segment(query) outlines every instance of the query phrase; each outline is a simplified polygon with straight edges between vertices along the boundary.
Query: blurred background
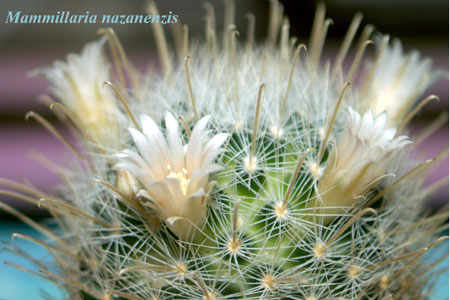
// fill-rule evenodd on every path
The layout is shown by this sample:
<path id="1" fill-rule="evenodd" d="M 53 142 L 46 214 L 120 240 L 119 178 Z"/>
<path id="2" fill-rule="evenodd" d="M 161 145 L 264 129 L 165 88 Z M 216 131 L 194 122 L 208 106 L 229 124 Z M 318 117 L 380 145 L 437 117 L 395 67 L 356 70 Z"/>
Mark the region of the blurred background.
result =
<path id="1" fill-rule="evenodd" d="M 99 0 L 95 1 L 81 0 L 75 2 L 64 0 L 1 0 L 0 5 L 0 102 L 0 178 L 29 182 L 40 189 L 51 190 L 58 182 L 57 177 L 32 158 L 38 152 L 48 156 L 53 162 L 63 164 L 70 156 L 64 146 L 33 121 L 26 122 L 24 116 L 27 111 L 36 110 L 59 127 L 56 119 L 46 106 L 39 103 L 36 96 L 49 92 L 47 83 L 42 77 L 30 77 L 27 73 L 37 68 L 50 65 L 57 59 L 64 59 L 68 52 L 79 52 L 85 43 L 98 38 L 96 32 L 103 24 L 4 24 L 8 11 L 20 11 L 24 14 L 53 14 L 59 11 L 69 11 L 73 14 L 121 14 L 144 14 L 144 1 Z M 435 67 L 449 72 L 449 2 L 444 0 L 330 0 L 325 2 L 327 9 L 327 16 L 333 19 L 334 25 L 329 29 L 324 56 L 330 56 L 336 52 L 354 14 L 359 11 L 365 15 L 362 24 L 374 24 L 378 31 L 402 39 L 405 51 L 417 49 L 425 56 L 432 57 Z M 127 24 L 123 25 L 110 25 L 119 36 L 131 60 L 141 69 L 152 64 L 158 64 L 153 33 L 150 24 Z M 39 287 L 47 289 L 51 285 L 35 280 L 33 276 L 17 271 L 13 268 L 2 264 L 0 268 L 0 299 L 16 300 L 29 299 L 41 299 Z M 155 0 L 161 14 L 166 14 L 170 11 L 179 15 L 179 24 L 189 24 L 190 36 L 201 36 L 204 31 L 204 0 Z M 283 0 L 285 14 L 290 18 L 292 35 L 298 36 L 300 42 L 307 42 L 317 1 L 303 1 Z M 440 98 L 440 102 L 429 103 L 414 119 L 411 125 L 411 135 L 416 134 L 432 120 L 442 113 L 448 112 L 449 96 L 449 77 L 440 80 L 429 89 L 426 94 L 437 94 Z M 269 6 L 269 0 L 238 0 L 236 4 L 236 26 L 244 37 L 247 21 L 246 14 L 252 11 L 256 16 L 256 37 L 258 41 L 266 35 Z M 418 147 L 416 155 L 425 158 L 433 157 L 448 146 L 448 123 Z M 0 210 L 0 240 L 9 242 L 12 233 L 25 231 L 31 235 L 37 235 L 6 213 Z M 0 195 L 0 201 L 5 202 L 19 209 L 38 221 L 45 221 L 45 212 L 24 202 Z M 429 203 L 430 208 L 437 208 L 448 204 L 448 186 L 445 186 L 432 196 Z M 448 155 L 428 180 L 432 183 L 448 175 Z M 216 20 L 219 31 L 223 22 L 223 0 L 210 0 L 216 10 Z M 30 252 L 45 256 L 45 250 L 23 241 L 23 247 Z M 20 261 L 3 250 L 0 254 L 2 260 Z M 446 279 L 444 292 L 437 299 L 448 299 L 448 279 Z M 170 25 L 165 25 L 166 34 L 170 34 L 172 29 Z M 353 49 L 349 54 L 349 62 L 355 53 Z M 23 289 L 25 281 L 30 283 L 27 289 Z M 54 287 L 49 292 L 58 295 Z M 366 55 L 374 54 L 369 50 Z"/>

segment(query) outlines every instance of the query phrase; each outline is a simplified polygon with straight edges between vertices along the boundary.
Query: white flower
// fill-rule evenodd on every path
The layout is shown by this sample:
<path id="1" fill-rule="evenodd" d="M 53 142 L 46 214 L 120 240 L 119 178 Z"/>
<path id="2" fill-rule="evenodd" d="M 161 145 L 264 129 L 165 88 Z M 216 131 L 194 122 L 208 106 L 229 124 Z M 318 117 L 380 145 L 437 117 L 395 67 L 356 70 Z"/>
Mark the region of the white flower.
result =
<path id="1" fill-rule="evenodd" d="M 386 113 L 380 113 L 375 119 L 370 109 L 362 116 L 351 108 L 349 107 L 347 115 L 347 120 L 342 133 L 336 144 L 330 152 L 326 167 L 318 184 L 318 188 L 321 199 L 319 206 L 323 207 L 323 213 L 330 214 L 338 214 L 342 212 L 342 208 L 347 208 L 355 205 L 358 197 L 365 195 L 370 188 L 374 186 L 380 176 L 384 175 L 387 168 L 387 164 L 394 153 L 410 143 L 407 136 L 403 136 L 395 137 L 396 133 L 396 128 L 385 129 L 387 121 Z"/>
<path id="2" fill-rule="evenodd" d="M 420 54 L 416 51 L 406 54 L 403 53 L 401 41 L 395 39 L 392 45 L 387 45 L 376 63 L 370 66 L 368 72 L 373 72 L 370 82 L 365 92 L 362 97 L 366 103 L 366 108 L 370 108 L 377 115 L 385 111 L 387 112 L 388 124 L 392 126 L 399 125 L 409 111 L 418 99 L 425 91 L 442 73 L 432 71 L 432 63 L 430 59 L 421 59 Z M 376 39 L 378 47 L 381 49 L 382 39 Z"/>
<path id="3" fill-rule="evenodd" d="M 85 46 L 80 54 L 69 54 L 65 62 L 59 61 L 55 62 L 52 68 L 45 68 L 39 71 L 50 81 L 53 94 L 60 100 L 77 119 L 83 130 L 97 143 L 104 147 L 109 148 L 118 149 L 118 133 L 119 129 L 118 120 L 120 117 L 119 111 L 115 104 L 115 100 L 110 90 L 106 88 L 102 88 L 102 84 L 106 81 L 110 79 L 109 72 L 109 66 L 103 54 L 104 38 L 99 41 L 90 43 Z"/>
<path id="4" fill-rule="evenodd" d="M 135 177 L 128 172 L 124 170 L 119 170 L 116 174 L 116 178 L 115 185 L 122 193 L 132 200 L 134 200 L 140 188 L 140 186 Z"/>
<path id="5" fill-rule="evenodd" d="M 172 114 L 166 113 L 165 119 L 166 131 L 166 139 L 157 124 L 147 115 L 142 115 L 141 120 L 142 132 L 133 128 L 128 129 L 140 154 L 128 149 L 114 156 L 120 160 L 115 167 L 126 170 L 136 177 L 146 189 L 140 193 L 152 202 L 148 204 L 157 211 L 170 229 L 180 238 L 185 239 L 193 233 L 196 227 L 202 226 L 206 217 L 206 199 L 208 195 L 208 186 L 210 173 L 220 170 L 220 166 L 213 162 L 222 151 L 221 147 L 229 134 L 220 133 L 211 138 L 209 131 L 206 127 L 210 118 L 205 117 L 198 121 L 193 130 L 187 145 L 183 145 L 183 141 L 178 124 Z"/>

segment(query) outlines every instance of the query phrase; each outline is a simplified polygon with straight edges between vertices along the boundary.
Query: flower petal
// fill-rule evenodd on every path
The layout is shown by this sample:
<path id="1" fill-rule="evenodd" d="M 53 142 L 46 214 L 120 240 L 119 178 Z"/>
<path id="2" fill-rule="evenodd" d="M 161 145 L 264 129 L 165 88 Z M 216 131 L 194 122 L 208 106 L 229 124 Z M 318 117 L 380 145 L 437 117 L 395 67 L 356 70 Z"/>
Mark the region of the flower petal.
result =
<path id="1" fill-rule="evenodd" d="M 220 133 L 216 135 L 205 144 L 203 152 L 203 156 L 202 167 L 205 167 L 211 164 L 212 164 L 215 159 L 221 152 L 221 147 L 226 140 L 230 135 L 226 133 Z"/>
<path id="2" fill-rule="evenodd" d="M 167 144 L 161 131 L 156 123 L 150 117 L 146 115 L 141 115 L 141 124 L 144 136 L 146 137 L 149 143 L 152 143 L 159 153 L 164 160 L 164 163 L 167 167 L 168 161 L 167 157 L 168 149 Z"/>
<path id="3" fill-rule="evenodd" d="M 184 153 L 181 136 L 178 125 L 178 123 L 171 113 L 167 112 L 165 118 L 166 129 L 166 133 L 169 149 L 169 155 L 172 168 L 173 172 L 180 172 L 184 166 Z"/>
<path id="4" fill-rule="evenodd" d="M 155 147 L 155 143 L 150 142 L 145 135 L 138 130 L 133 128 L 129 128 L 129 131 L 136 146 L 141 156 L 142 156 L 146 163 L 153 172 L 155 179 L 159 180 L 163 178 L 167 171 L 160 162 L 164 160 L 163 154 L 159 152 L 157 147 Z"/>
<path id="5" fill-rule="evenodd" d="M 155 180 L 153 172 L 147 165 L 145 161 L 135 152 L 131 150 L 127 149 L 117 154 L 113 155 L 113 158 L 119 159 L 119 162 L 114 165 L 114 169 L 122 169 L 127 171 L 134 175 L 143 184 Z"/>
<path id="6" fill-rule="evenodd" d="M 201 167 L 202 155 L 203 154 L 201 150 L 203 146 L 205 136 L 208 132 L 206 131 L 206 127 L 209 121 L 210 117 L 206 116 L 199 120 L 192 132 L 190 137 L 186 154 L 186 169 L 190 172 L 197 168 Z"/>

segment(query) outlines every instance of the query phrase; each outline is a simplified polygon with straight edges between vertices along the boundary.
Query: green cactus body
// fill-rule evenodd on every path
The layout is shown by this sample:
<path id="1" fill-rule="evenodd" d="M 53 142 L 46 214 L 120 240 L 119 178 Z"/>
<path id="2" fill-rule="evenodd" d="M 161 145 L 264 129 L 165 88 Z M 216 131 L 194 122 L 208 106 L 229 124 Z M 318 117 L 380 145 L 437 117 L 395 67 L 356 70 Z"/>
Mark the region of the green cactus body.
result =
<path id="1" fill-rule="evenodd" d="M 358 69 L 359 57 L 349 72 L 344 72 L 341 64 L 346 55 L 345 44 L 333 63 L 319 63 L 329 21 L 324 19 L 324 8 L 319 6 L 308 49 L 289 38 L 288 21 L 283 19 L 281 5 L 273 0 L 268 40 L 261 45 L 254 45 L 251 36 L 246 44 L 239 44 L 230 19 L 220 43 L 209 13 L 206 41 L 189 43 L 177 53 L 160 52 L 163 68 L 162 73 L 138 74 L 125 57 L 114 61 L 115 69 L 110 69 L 102 51 L 105 40 L 89 44 L 82 54 L 68 57 L 68 61 L 42 71 L 50 80 L 55 94 L 68 109 L 64 113 L 74 121 L 75 132 L 87 151 L 87 158 L 62 176 L 65 183 L 53 198 L 37 191 L 30 194 L 57 219 L 61 229 L 60 241 L 49 235 L 57 268 L 42 270 L 44 276 L 61 284 L 70 299 L 287 299 L 319 300 L 425 299 L 427 294 L 427 269 L 419 257 L 446 237 L 437 238 L 447 218 L 445 213 L 427 216 L 422 213 L 426 194 L 421 185 L 431 160 L 417 166 L 405 159 L 411 139 L 396 132 L 418 98 L 439 74 L 431 70 L 427 60 L 405 58 L 398 43 L 390 45 L 386 36 L 375 36 L 376 58 L 367 60 L 368 71 L 362 71 L 363 85 L 349 85 Z M 87 113 L 73 110 L 67 101 L 75 101 L 89 87 L 93 88 L 90 117 L 104 110 L 103 104 L 112 100 L 111 114 L 101 115 L 102 129 L 82 121 Z M 399 108 L 391 115 L 389 105 L 378 96 L 387 88 L 396 93 Z M 399 89 L 410 88 L 410 93 L 397 91 L 377 75 L 395 78 Z M 113 50 L 122 51 L 112 31 L 104 30 Z M 119 80 L 124 72 L 131 80 L 130 86 Z M 405 75 L 397 71 L 405 67 L 415 72 Z M 165 45 L 165 38 L 157 34 L 159 45 Z M 351 28 L 359 24 L 360 18 L 357 14 Z M 233 8 L 231 1 L 227 1 L 227 12 Z M 71 74 L 66 81 L 60 74 Z M 366 44 L 356 45 L 362 52 Z M 150 11 L 157 10 L 151 2 Z"/>

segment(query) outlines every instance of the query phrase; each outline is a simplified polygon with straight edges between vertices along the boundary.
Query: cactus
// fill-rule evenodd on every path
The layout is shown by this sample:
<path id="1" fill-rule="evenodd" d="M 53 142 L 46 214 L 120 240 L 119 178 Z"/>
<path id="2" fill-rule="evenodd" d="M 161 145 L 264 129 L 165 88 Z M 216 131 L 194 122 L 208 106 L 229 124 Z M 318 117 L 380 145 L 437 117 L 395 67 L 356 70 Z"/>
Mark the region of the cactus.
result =
<path id="1" fill-rule="evenodd" d="M 376 53 L 373 58 L 362 59 L 372 28 L 368 25 L 363 32 L 351 68 L 345 71 L 343 63 L 361 20 L 357 13 L 334 61 L 322 63 L 321 54 L 330 22 L 322 5 L 318 7 L 308 48 L 289 36 L 289 21 L 282 16 L 281 4 L 272 1 L 267 41 L 256 46 L 252 35 L 254 20 L 250 18 L 247 40 L 239 44 L 231 13 L 221 36 L 216 33 L 212 9 L 208 9 L 205 41 L 189 43 L 187 26 L 177 51 L 168 52 L 161 25 L 154 23 L 162 70 L 140 74 L 127 58 L 117 37 L 111 29 L 101 30 L 102 38 L 87 45 L 79 55 L 71 54 L 66 61 L 38 71 L 49 79 L 56 101 L 47 99 L 51 109 L 70 127 L 82 146 L 81 152 L 36 113 L 28 114 L 56 134 L 79 158 L 69 169 L 48 164 L 65 182 L 51 195 L 19 183 L 1 181 L 18 192 L 4 192 L 48 209 L 59 225 L 57 233 L 28 219 L 5 204 L 1 206 L 48 236 L 47 242 L 18 234 L 14 236 L 47 246 L 53 257 L 48 264 L 40 263 L 41 276 L 62 286 L 68 299 L 300 299 L 308 300 L 393 299 L 427 299 L 431 286 L 431 272 L 421 256 L 445 238 L 438 235 L 447 225 L 447 212 L 424 214 L 424 204 L 427 196 L 443 182 L 427 188 L 421 187 L 435 159 L 419 163 L 406 159 L 413 143 L 404 128 L 420 107 L 437 97 L 431 95 L 418 104 L 418 99 L 440 74 L 416 53 L 404 54 L 399 41 L 390 44 L 388 35 L 374 35 Z M 106 40 L 113 54 L 110 62 L 103 53 Z M 226 1 L 226 12 L 233 11 L 232 1 Z M 156 7 L 150 2 L 148 10 L 155 13 Z M 361 81 L 352 85 L 359 71 Z"/>

